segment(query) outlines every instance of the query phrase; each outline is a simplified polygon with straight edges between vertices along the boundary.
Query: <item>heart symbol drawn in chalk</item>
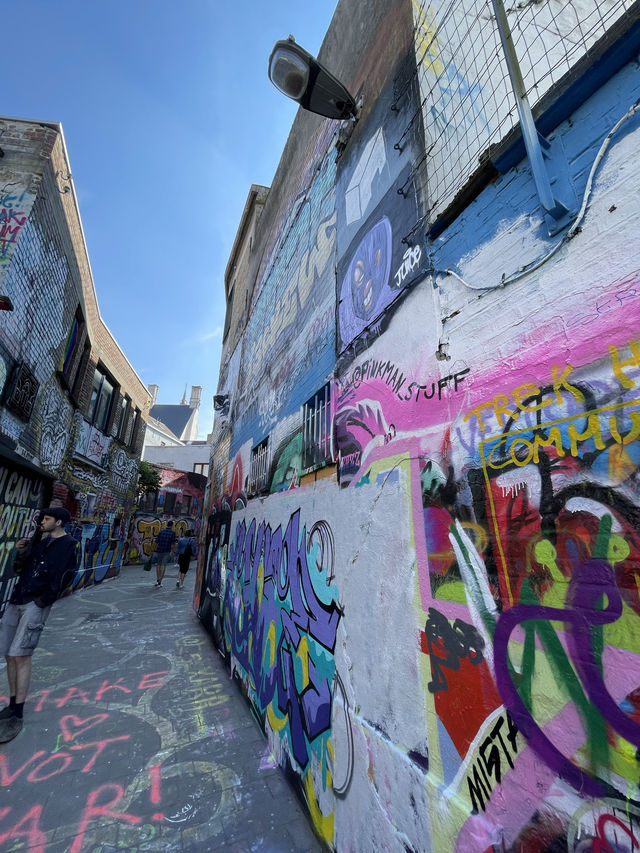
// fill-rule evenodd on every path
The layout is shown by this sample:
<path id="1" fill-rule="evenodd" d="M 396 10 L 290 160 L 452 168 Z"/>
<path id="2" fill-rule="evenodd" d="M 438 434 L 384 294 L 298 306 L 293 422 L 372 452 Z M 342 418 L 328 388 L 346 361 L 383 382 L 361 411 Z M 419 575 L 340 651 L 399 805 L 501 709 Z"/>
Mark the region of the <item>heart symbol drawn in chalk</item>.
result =
<path id="1" fill-rule="evenodd" d="M 106 713 L 101 713 L 82 719 L 77 716 L 72 714 L 64 716 L 60 719 L 60 727 L 65 741 L 69 741 L 93 727 L 106 720 L 110 716 Z"/>

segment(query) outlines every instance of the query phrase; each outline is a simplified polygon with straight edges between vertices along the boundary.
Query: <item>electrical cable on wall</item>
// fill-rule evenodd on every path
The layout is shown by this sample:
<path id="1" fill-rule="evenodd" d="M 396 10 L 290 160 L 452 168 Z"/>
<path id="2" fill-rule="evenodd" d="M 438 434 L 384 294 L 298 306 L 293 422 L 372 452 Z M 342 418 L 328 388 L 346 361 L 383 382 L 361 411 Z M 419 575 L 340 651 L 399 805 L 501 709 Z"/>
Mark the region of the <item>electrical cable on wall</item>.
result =
<path id="1" fill-rule="evenodd" d="M 467 281 L 455 271 L 449 268 L 443 270 L 433 269 L 434 274 L 448 275 L 454 277 L 470 290 L 479 291 L 491 291 L 515 282 L 529 275 L 543 266 L 563 245 L 567 243 L 580 232 L 582 222 L 586 214 L 595 174 L 608 148 L 613 137 L 624 123 L 640 111 L 640 99 L 638 99 L 613 127 L 603 141 L 597 153 L 589 173 L 580 209 L 573 224 L 563 237 L 543 256 L 508 276 L 504 275 L 498 284 L 477 286 Z"/>

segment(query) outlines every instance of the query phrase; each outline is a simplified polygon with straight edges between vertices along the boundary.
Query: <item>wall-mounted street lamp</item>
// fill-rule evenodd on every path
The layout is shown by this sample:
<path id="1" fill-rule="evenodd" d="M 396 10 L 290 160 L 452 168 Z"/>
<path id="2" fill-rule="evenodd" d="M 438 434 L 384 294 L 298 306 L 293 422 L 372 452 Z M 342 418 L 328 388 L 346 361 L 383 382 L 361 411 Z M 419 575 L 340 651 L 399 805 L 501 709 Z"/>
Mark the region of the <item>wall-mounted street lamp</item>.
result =
<path id="1" fill-rule="evenodd" d="M 329 118 L 342 120 L 350 118 L 356 119 L 358 110 L 356 101 L 343 84 L 338 80 L 307 51 L 295 42 L 294 37 L 290 35 L 288 39 L 276 42 L 269 59 L 268 75 L 271 81 L 283 94 L 299 103 L 304 109 Z"/>

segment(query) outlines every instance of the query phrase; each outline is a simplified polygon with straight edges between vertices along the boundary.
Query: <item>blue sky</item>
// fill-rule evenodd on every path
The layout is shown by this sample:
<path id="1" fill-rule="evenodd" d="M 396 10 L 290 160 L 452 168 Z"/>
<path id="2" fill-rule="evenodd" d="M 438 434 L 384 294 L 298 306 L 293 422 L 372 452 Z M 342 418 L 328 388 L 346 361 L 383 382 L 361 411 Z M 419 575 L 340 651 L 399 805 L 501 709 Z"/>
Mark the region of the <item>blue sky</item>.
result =
<path id="1" fill-rule="evenodd" d="M 251 183 L 270 185 L 297 108 L 271 85 L 267 76 L 267 60 L 275 41 L 292 33 L 298 42 L 316 55 L 335 8 L 336 0 L 272 0 L 268 3 L 214 0 L 59 0 L 24 0 L 6 5 L 2 14 L 5 42 L 14 45 L 5 59 L 12 71 L 5 76 L 1 112 L 7 116 L 62 122 L 102 316 L 143 381 L 160 385 L 158 403 L 179 403 L 186 384 L 204 386 L 199 424 L 202 439 L 211 428 L 224 320 L 223 273 Z"/>

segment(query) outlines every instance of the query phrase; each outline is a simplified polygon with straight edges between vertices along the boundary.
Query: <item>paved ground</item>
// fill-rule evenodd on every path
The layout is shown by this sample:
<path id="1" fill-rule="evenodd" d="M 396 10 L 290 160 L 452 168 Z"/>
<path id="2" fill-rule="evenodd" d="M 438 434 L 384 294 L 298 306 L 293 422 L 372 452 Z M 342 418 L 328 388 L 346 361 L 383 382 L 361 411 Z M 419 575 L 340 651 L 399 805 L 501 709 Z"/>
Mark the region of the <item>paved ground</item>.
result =
<path id="1" fill-rule="evenodd" d="M 193 568 L 182 591 L 175 588 L 176 570 L 170 567 L 161 590 L 153 589 L 154 574 L 135 566 L 123 568 L 120 578 L 81 592 L 55 604 L 34 659 L 34 677 L 25 710 L 25 727 L 14 741 L 0 746 L 0 851 L 43 853 L 116 853 L 120 851 L 211 851 L 283 853 L 322 850 L 294 794 L 266 750 L 266 740 L 191 608 Z M 0 668 L 0 694 L 7 693 L 4 665 Z"/>

